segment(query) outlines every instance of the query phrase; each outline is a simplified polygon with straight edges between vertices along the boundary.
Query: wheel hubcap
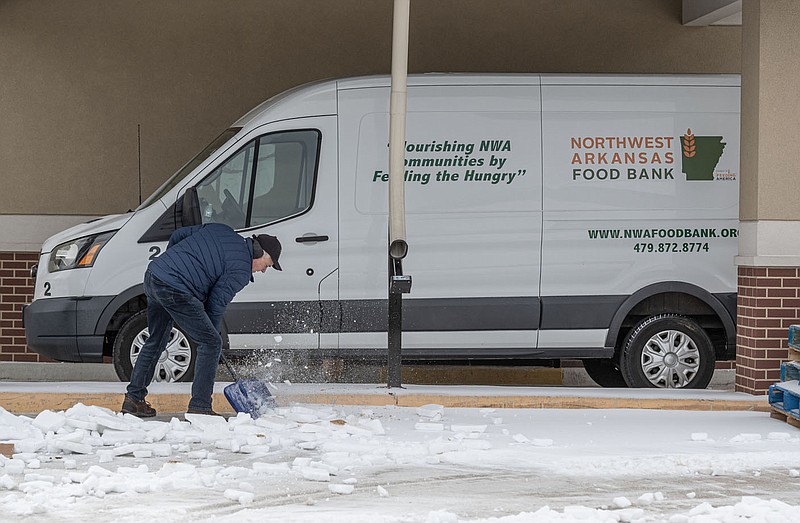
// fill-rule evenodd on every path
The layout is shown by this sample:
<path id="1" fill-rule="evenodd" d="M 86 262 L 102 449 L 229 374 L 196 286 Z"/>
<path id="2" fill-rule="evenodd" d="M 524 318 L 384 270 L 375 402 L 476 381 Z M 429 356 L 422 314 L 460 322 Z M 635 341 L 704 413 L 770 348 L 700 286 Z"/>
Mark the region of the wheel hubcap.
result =
<path id="1" fill-rule="evenodd" d="M 657 387 L 664 388 L 679 388 L 687 386 L 697 373 L 700 366 L 700 354 L 695 342 L 686 333 L 675 330 L 665 330 L 654 335 L 646 342 L 642 352 L 641 361 L 643 371 L 648 380 Z"/>
<path id="2" fill-rule="evenodd" d="M 178 329 L 173 328 L 171 332 L 165 349 L 159 357 L 154 374 L 154 381 L 162 382 L 172 382 L 180 380 L 187 372 L 191 364 L 191 350 L 188 338 Z M 130 353 L 131 363 L 135 365 L 142 347 L 149 337 L 149 331 L 145 327 L 135 338 L 132 344 Z"/>

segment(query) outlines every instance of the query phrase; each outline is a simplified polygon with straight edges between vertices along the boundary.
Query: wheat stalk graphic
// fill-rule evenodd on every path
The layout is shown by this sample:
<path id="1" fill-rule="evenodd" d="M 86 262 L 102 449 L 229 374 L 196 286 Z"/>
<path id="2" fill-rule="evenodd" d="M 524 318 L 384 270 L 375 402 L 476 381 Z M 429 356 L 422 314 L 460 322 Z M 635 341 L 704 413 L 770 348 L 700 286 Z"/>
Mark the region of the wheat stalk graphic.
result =
<path id="1" fill-rule="evenodd" d="M 683 153 L 685 157 L 690 158 L 694 157 L 696 153 L 695 137 L 690 128 L 687 128 L 687 132 L 684 136 L 683 149 Z"/>

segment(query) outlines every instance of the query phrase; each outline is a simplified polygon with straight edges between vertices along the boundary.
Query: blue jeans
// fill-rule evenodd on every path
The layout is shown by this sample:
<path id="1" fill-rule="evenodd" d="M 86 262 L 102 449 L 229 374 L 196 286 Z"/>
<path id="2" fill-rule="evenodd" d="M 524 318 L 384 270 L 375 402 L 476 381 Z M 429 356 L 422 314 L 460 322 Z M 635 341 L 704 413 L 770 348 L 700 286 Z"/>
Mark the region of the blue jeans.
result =
<path id="1" fill-rule="evenodd" d="M 173 325 L 173 320 L 196 345 L 196 357 L 189 409 L 208 410 L 212 408 L 212 394 L 222 346 L 221 336 L 212 323 L 207 314 L 203 303 L 192 295 L 181 292 L 165 284 L 151 274 L 148 269 L 144 278 L 144 290 L 148 300 L 147 314 L 149 337 L 142 347 L 135 363 L 127 390 L 128 395 L 135 400 L 142 401 L 147 394 L 147 387 L 152 381 L 160 355 L 165 350 Z"/>

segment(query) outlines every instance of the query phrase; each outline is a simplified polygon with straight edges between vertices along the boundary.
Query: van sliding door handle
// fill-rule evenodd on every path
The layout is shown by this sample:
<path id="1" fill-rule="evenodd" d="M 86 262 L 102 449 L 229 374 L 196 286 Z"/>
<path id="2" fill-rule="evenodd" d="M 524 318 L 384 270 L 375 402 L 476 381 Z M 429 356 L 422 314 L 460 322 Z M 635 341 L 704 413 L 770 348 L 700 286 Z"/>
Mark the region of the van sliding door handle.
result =
<path id="1" fill-rule="evenodd" d="M 325 235 L 304 235 L 296 238 L 296 243 L 303 243 L 320 242 L 329 240 L 329 236 Z"/>

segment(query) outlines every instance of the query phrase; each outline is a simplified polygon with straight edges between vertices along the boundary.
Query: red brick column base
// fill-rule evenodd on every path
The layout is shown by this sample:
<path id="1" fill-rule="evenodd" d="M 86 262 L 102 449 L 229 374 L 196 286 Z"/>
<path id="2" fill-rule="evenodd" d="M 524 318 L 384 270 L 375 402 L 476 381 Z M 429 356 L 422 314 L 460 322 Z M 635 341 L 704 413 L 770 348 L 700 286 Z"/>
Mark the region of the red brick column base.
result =
<path id="1" fill-rule="evenodd" d="M 752 267 L 738 266 L 737 336 L 737 348 L 735 390 L 752 394 L 766 394 L 770 385 L 778 381 L 780 376 L 780 364 L 788 359 L 788 327 L 792 324 L 800 323 L 800 268 L 790 267 Z"/>
<path id="2" fill-rule="evenodd" d="M 25 332 L 22 323 L 22 306 L 32 302 L 34 281 L 30 277 L 30 269 L 38 260 L 38 252 L 10 252 L 0 252 L 0 361 L 31 362 L 53 361 L 30 350 L 26 344 Z"/>

